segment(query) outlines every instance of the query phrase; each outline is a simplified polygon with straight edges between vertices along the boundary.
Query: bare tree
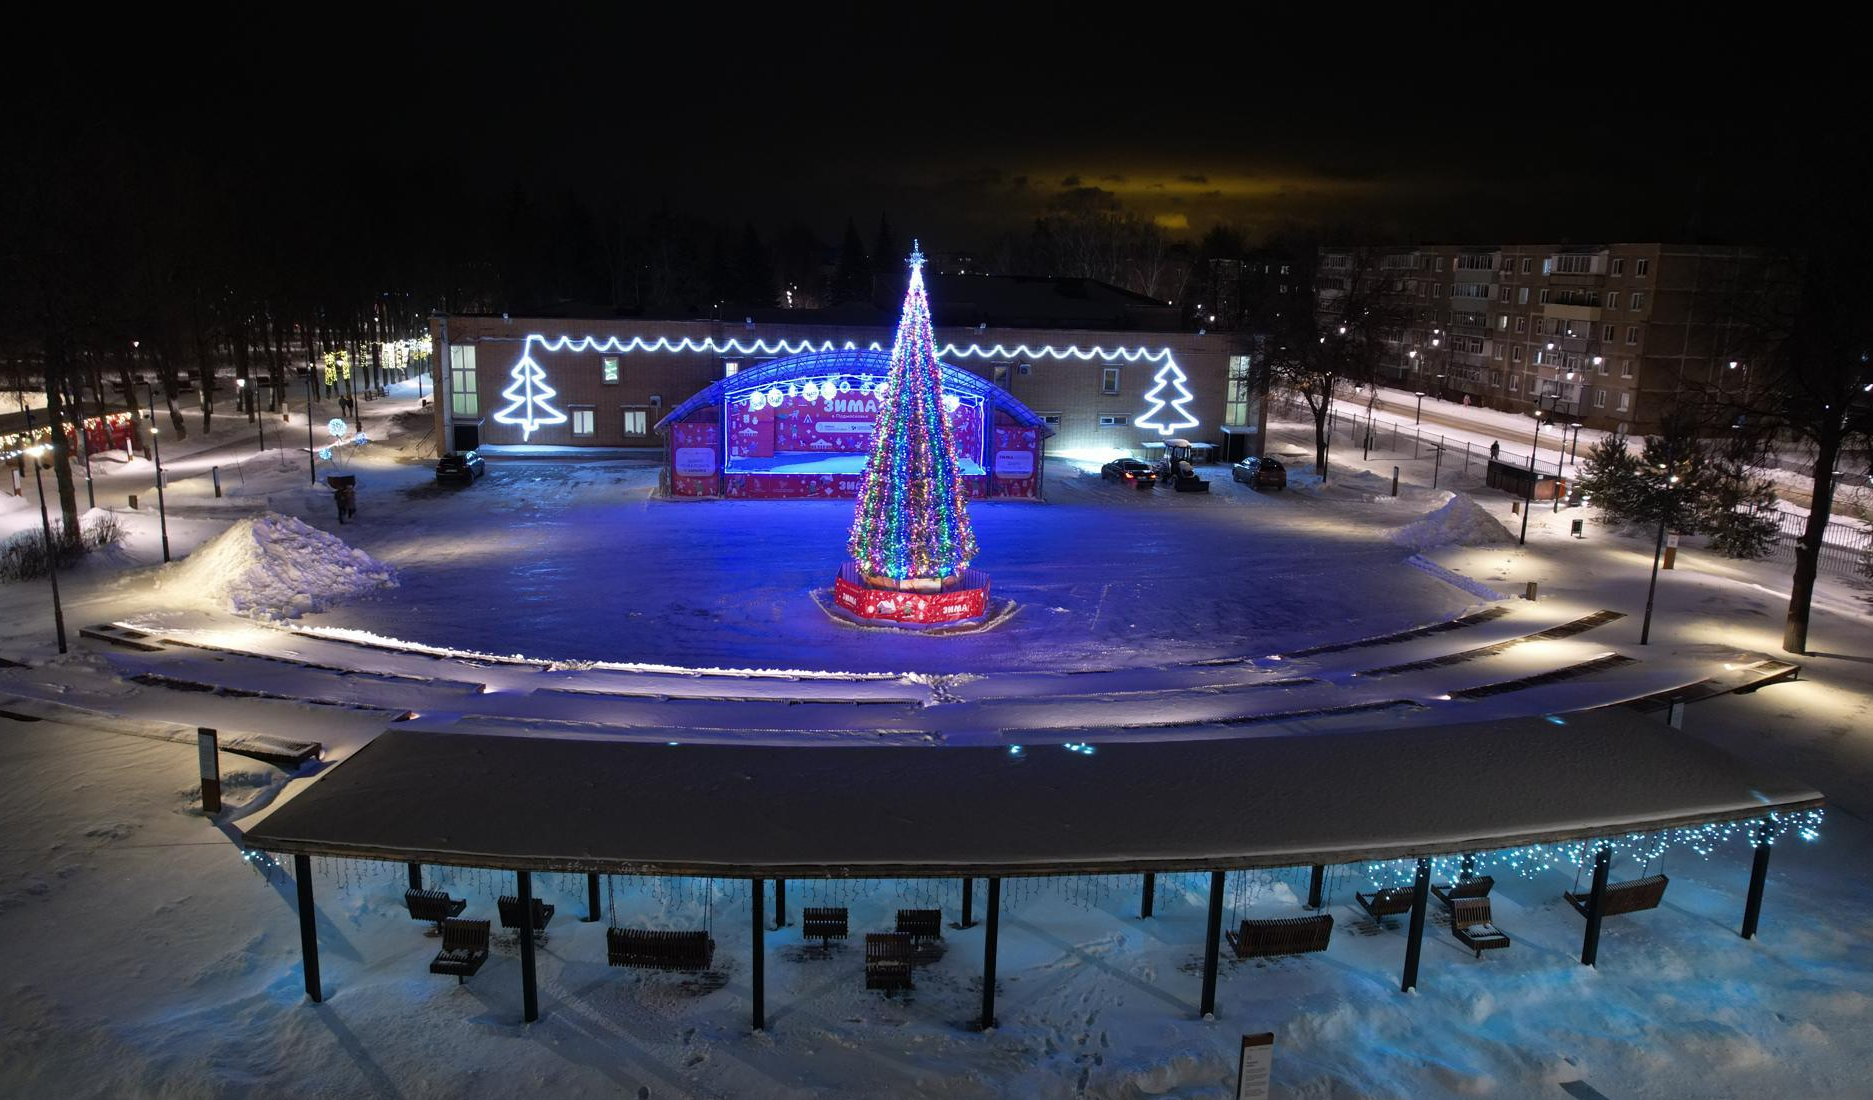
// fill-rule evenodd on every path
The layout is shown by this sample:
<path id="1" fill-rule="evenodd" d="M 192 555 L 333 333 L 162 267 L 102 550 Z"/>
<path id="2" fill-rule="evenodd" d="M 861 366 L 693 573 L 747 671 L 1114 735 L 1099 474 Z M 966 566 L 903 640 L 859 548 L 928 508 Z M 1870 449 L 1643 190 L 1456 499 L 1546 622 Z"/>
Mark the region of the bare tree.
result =
<path id="1" fill-rule="evenodd" d="M 1328 468 L 1328 422 L 1334 397 L 1352 384 L 1372 384 L 1388 344 L 1397 340 L 1403 327 L 1403 316 L 1391 300 L 1389 280 L 1382 268 L 1382 253 L 1374 247 L 1362 246 L 1326 250 L 1326 260 L 1316 278 L 1317 307 L 1311 316 L 1299 316 L 1265 344 L 1266 366 L 1272 383 L 1299 395 L 1307 405 L 1315 428 L 1315 471 L 1324 476 Z"/>

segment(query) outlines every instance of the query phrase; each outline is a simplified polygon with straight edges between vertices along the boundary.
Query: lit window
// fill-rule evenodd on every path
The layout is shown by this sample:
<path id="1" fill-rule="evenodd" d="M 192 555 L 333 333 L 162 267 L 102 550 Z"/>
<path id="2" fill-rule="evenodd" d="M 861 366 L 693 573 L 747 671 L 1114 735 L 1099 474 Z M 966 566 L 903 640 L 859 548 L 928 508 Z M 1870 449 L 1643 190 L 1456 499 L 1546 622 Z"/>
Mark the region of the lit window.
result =
<path id="1" fill-rule="evenodd" d="M 729 360 L 724 362 L 724 377 L 731 377 L 738 373 L 740 365 L 738 361 Z"/>
<path id="2" fill-rule="evenodd" d="M 621 410 L 622 416 L 621 430 L 623 435 L 628 437 L 648 435 L 648 414 L 646 409 L 640 408 L 626 407 Z"/>
<path id="3" fill-rule="evenodd" d="M 1104 427 L 1115 426 L 1125 426 L 1128 422 L 1128 417 L 1125 415 L 1102 415 L 1099 419 L 1100 426 Z"/>
<path id="4" fill-rule="evenodd" d="M 1604 408 L 1606 403 L 1606 391 L 1602 388 L 1595 388 L 1594 394 L 1593 404 L 1595 408 Z"/>
<path id="5" fill-rule="evenodd" d="M 1509 324 L 1509 315 L 1498 315 L 1498 331 L 1506 331 Z"/>
<path id="6" fill-rule="evenodd" d="M 574 436 L 590 436 L 594 434 L 594 409 L 590 407 L 569 407 L 571 422 L 571 431 Z"/>
<path id="7" fill-rule="evenodd" d="M 1105 367 L 1102 372 L 1102 393 L 1109 395 L 1117 395 L 1120 391 L 1120 367 Z"/>
<path id="8" fill-rule="evenodd" d="M 1517 300 L 1518 304 L 1527 305 L 1529 300 L 1529 287 L 1522 287 L 1518 289 L 1518 295 Z"/>
<path id="9" fill-rule="evenodd" d="M 478 414 L 478 402 L 476 378 L 476 347 L 472 345 L 450 345 L 450 356 L 451 410 L 456 415 L 472 416 Z"/>
<path id="10" fill-rule="evenodd" d="M 1617 411 L 1622 412 L 1629 411 L 1631 394 L 1626 392 L 1621 392 L 1618 397 Z"/>
<path id="11" fill-rule="evenodd" d="M 609 385 L 616 385 L 619 381 L 619 359 L 613 355 L 602 358 L 601 378 L 603 383 Z"/>

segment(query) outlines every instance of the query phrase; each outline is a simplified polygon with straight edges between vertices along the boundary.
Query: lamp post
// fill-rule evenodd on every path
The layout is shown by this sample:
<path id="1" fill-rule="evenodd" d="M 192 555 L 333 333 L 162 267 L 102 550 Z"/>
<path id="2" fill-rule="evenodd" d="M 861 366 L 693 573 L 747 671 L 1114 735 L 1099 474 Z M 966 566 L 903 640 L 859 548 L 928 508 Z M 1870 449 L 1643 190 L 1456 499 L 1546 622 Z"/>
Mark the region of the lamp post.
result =
<path id="1" fill-rule="evenodd" d="M 32 458 L 36 489 L 38 493 L 42 520 L 42 531 L 53 604 L 58 651 L 61 655 L 67 653 L 67 643 L 57 576 L 57 554 L 51 531 L 39 457 L 51 444 L 31 445 L 33 434 L 33 420 L 31 407 L 23 409 L 26 417 L 26 437 L 28 445 L 23 452 Z"/>
<path id="2" fill-rule="evenodd" d="M 147 394 L 151 436 L 159 504 L 159 524 L 164 563 L 171 561 L 171 554 L 166 525 L 166 506 L 163 471 L 160 454 L 160 429 L 156 421 L 153 383 L 145 379 Z"/>
<path id="3" fill-rule="evenodd" d="M 1420 390 L 1415 392 L 1416 400 L 1416 413 L 1414 417 L 1414 425 L 1421 425 L 1422 402 L 1426 395 L 1424 391 Z"/>
<path id="4" fill-rule="evenodd" d="M 306 382 L 307 402 L 307 421 L 309 480 L 312 485 L 317 486 L 316 463 L 316 453 L 313 441 L 313 369 L 309 366 L 303 373 Z"/>
<path id="5" fill-rule="evenodd" d="M 1663 495 L 1660 503 L 1660 521 L 1655 547 L 1655 553 L 1639 645 L 1649 645 L 1649 633 L 1654 607 L 1656 589 L 1665 537 L 1674 499 L 1673 490 L 1679 479 L 1677 475 L 1670 473 L 1672 461 L 1670 451 L 1666 450 L 1666 466 L 1660 470 L 1666 477 L 1662 484 Z"/>
<path id="6" fill-rule="evenodd" d="M 1529 514 L 1532 509 L 1533 494 L 1535 481 L 1535 455 L 1538 448 L 1539 432 L 1546 411 L 1538 409 L 1535 414 L 1535 424 L 1527 470 L 1528 474 L 1527 490 L 1524 503 L 1522 523 L 1517 545 L 1525 545 Z"/>

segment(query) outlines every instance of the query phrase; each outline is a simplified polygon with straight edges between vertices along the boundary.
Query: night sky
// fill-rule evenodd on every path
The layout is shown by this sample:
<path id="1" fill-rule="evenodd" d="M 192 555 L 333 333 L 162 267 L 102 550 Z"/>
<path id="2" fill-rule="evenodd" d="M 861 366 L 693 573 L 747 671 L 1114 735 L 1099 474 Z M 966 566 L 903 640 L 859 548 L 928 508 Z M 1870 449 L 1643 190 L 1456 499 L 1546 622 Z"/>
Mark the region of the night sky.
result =
<path id="1" fill-rule="evenodd" d="M 315 165 L 337 150 L 434 176 L 483 198 L 521 187 L 542 199 L 573 189 L 595 207 L 649 208 L 664 201 L 720 225 L 750 219 L 768 233 L 797 218 L 834 243 L 849 215 L 868 239 L 880 213 L 939 248 L 978 249 L 1079 189 L 1097 189 L 1179 235 L 1196 236 L 1220 222 L 1261 233 L 1291 223 L 1332 232 L 1364 229 L 1398 240 L 1772 240 L 1834 143 L 1866 139 L 1864 54 L 1737 56 L 1749 32 L 1707 41 L 1619 26 L 1613 10 L 1577 23 L 1555 18 L 1488 39 L 1428 26 L 1422 44 L 1319 27 L 1288 29 L 1181 9 L 1055 7 L 1024 18 L 994 7 L 816 7 L 759 20 L 711 7 L 695 22 L 619 6 L 602 15 L 515 5 L 343 17 L 303 8 L 291 28 L 221 25 L 165 54 L 140 49 L 131 34 L 98 49 L 92 73 L 62 72 L 34 89 L 56 111 L 136 129 L 156 157 L 183 146 L 218 156 Z"/>

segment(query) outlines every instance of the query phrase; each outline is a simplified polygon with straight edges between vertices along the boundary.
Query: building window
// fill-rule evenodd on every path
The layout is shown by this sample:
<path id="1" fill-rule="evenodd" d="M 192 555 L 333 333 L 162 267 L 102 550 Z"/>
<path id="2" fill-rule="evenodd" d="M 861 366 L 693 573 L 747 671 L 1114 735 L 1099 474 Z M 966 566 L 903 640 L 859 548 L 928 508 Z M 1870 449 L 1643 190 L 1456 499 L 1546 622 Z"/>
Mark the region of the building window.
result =
<path id="1" fill-rule="evenodd" d="M 1519 344 L 1511 348 L 1511 360 L 1514 362 L 1520 362 L 1524 356 L 1522 354 L 1523 350 Z"/>
<path id="2" fill-rule="evenodd" d="M 1124 426 L 1128 423 L 1128 417 L 1125 415 L 1102 415 L 1099 419 L 1099 423 L 1101 427 Z"/>
<path id="3" fill-rule="evenodd" d="M 1618 309 L 1618 303 L 1619 295 L 1617 291 L 1609 291 L 1606 296 L 1606 309 Z"/>
<path id="4" fill-rule="evenodd" d="M 1520 274 L 1529 274 L 1532 269 L 1532 258 L 1525 256 L 1521 258 Z"/>
<path id="5" fill-rule="evenodd" d="M 1230 425 L 1246 425 L 1251 422 L 1249 418 L 1251 401 L 1252 361 L 1249 356 L 1232 355 L 1229 360 L 1226 382 L 1225 416 L 1224 423 Z"/>
<path id="6" fill-rule="evenodd" d="M 1630 310 L 1636 312 L 1641 311 L 1645 303 L 1645 296 L 1643 292 L 1635 292 L 1631 295 L 1630 302 Z"/>
<path id="7" fill-rule="evenodd" d="M 1555 258 L 1555 270 L 1561 273 L 1572 274 L 1588 274 L 1592 272 L 1593 264 L 1595 257 L 1589 254 L 1567 254 Z"/>
<path id="8" fill-rule="evenodd" d="M 1549 301 L 1550 292 L 1548 288 L 1541 288 L 1538 297 L 1538 304 L 1547 304 Z"/>
<path id="9" fill-rule="evenodd" d="M 648 434 L 648 410 L 641 407 L 622 407 L 621 412 L 621 432 L 625 437 L 643 436 Z"/>
<path id="10" fill-rule="evenodd" d="M 1102 369 L 1102 393 L 1108 395 L 1117 395 L 1120 391 L 1120 367 L 1107 367 Z"/>
<path id="11" fill-rule="evenodd" d="M 724 362 L 724 377 L 732 377 L 738 373 L 740 365 L 738 361 L 729 360 Z"/>
<path id="12" fill-rule="evenodd" d="M 1604 376 L 1608 374 L 1608 367 L 1604 358 L 1595 356 L 1595 369 L 1598 374 Z"/>
<path id="13" fill-rule="evenodd" d="M 1629 378 L 1633 377 L 1632 360 L 1623 357 L 1620 361 L 1620 376 L 1623 378 Z"/>
<path id="14" fill-rule="evenodd" d="M 454 415 L 473 416 L 478 414 L 478 402 L 476 376 L 476 347 L 472 345 L 450 345 L 450 356 L 451 409 Z"/>
<path id="15" fill-rule="evenodd" d="M 1625 412 L 1629 411 L 1631 394 L 1626 392 L 1621 392 L 1618 396 L 1617 412 Z"/>
<path id="16" fill-rule="evenodd" d="M 1593 406 L 1596 408 L 1604 408 L 1606 404 L 1606 392 L 1604 388 L 1594 388 Z"/>
<path id="17" fill-rule="evenodd" d="M 992 371 L 992 380 L 995 385 L 1004 389 L 1008 388 L 1010 376 L 1010 366 L 1006 364 L 995 364 Z"/>
<path id="18" fill-rule="evenodd" d="M 594 434 L 594 408 L 589 406 L 569 406 L 568 410 L 570 415 L 571 433 L 575 436 L 590 436 Z"/>
<path id="19" fill-rule="evenodd" d="M 1044 424 L 1050 427 L 1058 427 L 1062 422 L 1062 414 L 1056 412 L 1052 413 L 1044 413 L 1040 414 Z"/>
<path id="20" fill-rule="evenodd" d="M 1611 274 L 1614 276 L 1623 276 L 1625 263 L 1624 258 L 1616 258 L 1611 261 Z"/>
<path id="21" fill-rule="evenodd" d="M 1526 332 L 1527 316 L 1519 316 L 1515 318 L 1515 333 L 1522 334 Z"/>
<path id="22" fill-rule="evenodd" d="M 1642 278 L 1648 276 L 1650 259 L 1642 258 L 1635 261 L 1635 277 Z"/>
<path id="23" fill-rule="evenodd" d="M 1636 326 L 1628 326 L 1626 333 L 1625 343 L 1628 345 L 1636 345 L 1639 340 L 1639 328 Z"/>
<path id="24" fill-rule="evenodd" d="M 601 378 L 603 384 L 612 385 L 619 384 L 619 358 L 614 356 L 602 357 Z"/>
<path id="25" fill-rule="evenodd" d="M 1498 288 L 1498 301 L 1504 303 L 1509 302 L 1510 298 L 1511 289 L 1508 285 L 1503 285 Z"/>
<path id="26" fill-rule="evenodd" d="M 1515 373 L 1510 373 L 1508 381 L 1508 388 L 1510 392 L 1519 392 L 1519 374 Z"/>
<path id="27" fill-rule="evenodd" d="M 1616 326 L 1612 324 L 1606 324 L 1602 326 L 1602 336 L 1601 338 L 1603 342 L 1612 342 L 1616 337 Z"/>
<path id="28" fill-rule="evenodd" d="M 1509 316 L 1505 314 L 1497 316 L 1498 323 L 1497 327 L 1499 331 L 1506 331 L 1509 324 Z"/>
<path id="29" fill-rule="evenodd" d="M 1529 298 L 1529 287 L 1520 287 L 1518 291 L 1517 303 L 1523 305 L 1528 304 Z"/>

